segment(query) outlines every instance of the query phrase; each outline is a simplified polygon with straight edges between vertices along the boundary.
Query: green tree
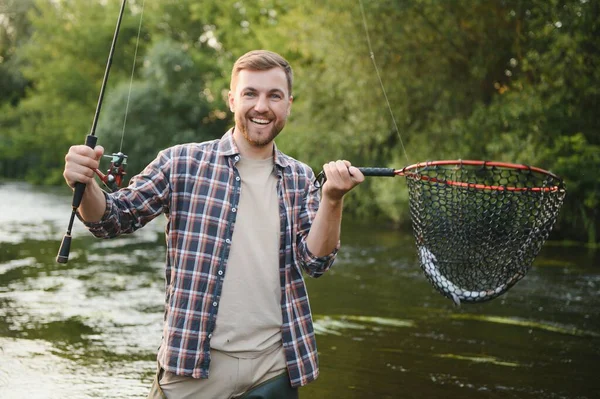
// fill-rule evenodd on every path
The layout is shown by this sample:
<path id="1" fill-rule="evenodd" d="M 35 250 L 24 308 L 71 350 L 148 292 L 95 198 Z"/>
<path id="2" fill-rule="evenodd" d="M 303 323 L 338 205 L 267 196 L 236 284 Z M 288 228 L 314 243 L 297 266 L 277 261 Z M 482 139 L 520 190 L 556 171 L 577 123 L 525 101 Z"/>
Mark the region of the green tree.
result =
<path id="1" fill-rule="evenodd" d="M 218 137 L 232 122 L 225 102 L 231 65 L 238 56 L 253 48 L 276 50 L 290 60 L 295 72 L 294 103 L 289 123 L 277 142 L 280 149 L 320 170 L 323 162 L 344 157 L 357 165 L 401 168 L 415 162 L 446 159 L 478 159 L 525 163 L 551 170 L 567 180 L 568 194 L 558 234 L 597 242 L 599 189 L 596 177 L 587 171 L 598 170 L 599 123 L 596 113 L 600 83 L 599 2 L 576 0 L 454 0 L 362 0 L 369 37 L 364 26 L 361 4 L 338 0 L 319 2 L 312 0 L 227 0 L 146 2 L 135 73 L 130 84 L 142 0 L 131 0 L 123 22 L 97 136 L 108 152 L 118 151 L 124 133 L 122 150 L 130 155 L 130 173 L 134 173 L 161 149 L 176 142 L 195 141 Z M 0 103 L 4 104 L 0 118 L 0 149 L 3 159 L 20 160 L 33 181 L 60 182 L 64 155 L 69 145 L 82 142 L 93 115 L 120 0 L 38 0 L 23 26 L 31 24 L 31 37 L 24 33 L 13 37 L 11 58 L 19 62 L 12 67 L 31 87 L 13 98 L 0 92 Z M 346 200 L 348 213 L 403 224 L 409 223 L 408 197 L 402 179 L 370 178 Z"/>
<path id="2" fill-rule="evenodd" d="M 489 104 L 479 104 L 468 118 L 453 123 L 464 137 L 470 137 L 469 147 L 476 156 L 531 164 L 549 169 L 565 179 L 568 191 L 561 224 L 558 229 L 561 234 L 596 243 L 600 216 L 597 210 L 600 193 L 598 179 L 586 171 L 600 169 L 597 153 L 600 140 L 600 123 L 595 110 L 599 102 L 600 64 L 600 41 L 599 29 L 600 6 L 597 2 L 575 1 L 529 1 L 516 3 L 507 7 L 506 18 L 515 21 L 515 34 L 512 46 L 512 54 L 504 66 L 508 79 L 495 85 L 498 91 Z M 482 137 L 472 137 L 472 132 L 480 130 Z"/>
<path id="3" fill-rule="evenodd" d="M 18 49 L 18 53 L 27 65 L 22 70 L 24 76 L 33 83 L 26 96 L 8 118 L 12 125 L 3 131 L 12 143 L 11 153 L 13 157 L 25 158 L 30 166 L 27 172 L 30 181 L 58 183 L 61 179 L 64 155 L 71 144 L 83 142 L 85 132 L 89 131 L 110 44 L 118 12 L 117 2 L 109 2 L 105 5 L 99 2 L 65 1 L 59 3 L 40 0 L 36 4 L 39 13 L 29 13 L 33 33 L 29 41 Z M 119 75 L 126 76 L 129 69 L 126 60 L 131 60 L 137 27 L 133 16 L 127 15 L 122 25 L 120 44 L 115 54 L 111 76 L 119 80 Z"/>
<path id="4" fill-rule="evenodd" d="M 128 156 L 128 173 L 132 175 L 140 172 L 156 155 L 157 151 L 176 144 L 188 142 L 199 142 L 217 138 L 224 134 L 230 122 L 228 115 L 225 111 L 227 107 L 220 97 L 213 97 L 208 87 L 213 76 L 219 73 L 217 69 L 209 63 L 209 54 L 206 59 L 199 58 L 193 59 L 189 51 L 181 44 L 166 40 L 154 44 L 145 57 L 139 80 L 135 81 L 130 90 L 129 82 L 122 82 L 113 92 L 106 104 L 98 133 L 108 152 L 116 152 L 122 149 Z M 122 148 L 119 144 L 122 138 Z"/>
<path id="5" fill-rule="evenodd" d="M 33 0 L 23 0 L 19 2 L 4 0 L 0 2 L 0 94 L 0 106 L 7 103 L 14 107 L 24 95 L 28 83 L 21 71 L 24 62 L 17 56 L 16 51 L 31 35 L 31 26 L 27 18 L 27 13 L 35 11 L 33 3 Z"/>
<path id="6" fill-rule="evenodd" d="M 31 26 L 27 17 L 28 12 L 35 12 L 32 0 L 24 0 L 19 2 L 12 0 L 0 0 L 0 7 L 0 176 L 5 175 L 17 177 L 23 176 L 25 170 L 30 166 L 12 155 L 13 142 L 7 131 L 18 122 L 13 116 L 14 110 L 25 94 L 25 90 L 29 83 L 22 73 L 24 62 L 17 51 L 31 35 Z"/>

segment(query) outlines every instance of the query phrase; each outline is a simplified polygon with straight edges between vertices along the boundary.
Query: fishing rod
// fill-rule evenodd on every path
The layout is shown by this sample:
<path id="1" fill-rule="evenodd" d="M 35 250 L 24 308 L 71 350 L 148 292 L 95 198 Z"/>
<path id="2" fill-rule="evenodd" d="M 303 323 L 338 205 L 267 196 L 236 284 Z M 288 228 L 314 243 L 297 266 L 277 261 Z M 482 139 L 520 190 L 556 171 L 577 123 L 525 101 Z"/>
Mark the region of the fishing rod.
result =
<path id="1" fill-rule="evenodd" d="M 85 145 L 91 148 L 95 148 L 97 142 L 96 129 L 102 105 L 104 95 L 109 75 L 118 36 L 127 0 L 123 0 L 121 6 L 112 41 L 103 79 L 90 133 L 86 137 Z M 68 262 L 71 244 L 73 223 L 86 188 L 86 184 L 80 182 L 76 182 L 72 202 L 72 211 L 66 233 L 62 240 L 56 260 L 58 263 L 65 264 Z"/>

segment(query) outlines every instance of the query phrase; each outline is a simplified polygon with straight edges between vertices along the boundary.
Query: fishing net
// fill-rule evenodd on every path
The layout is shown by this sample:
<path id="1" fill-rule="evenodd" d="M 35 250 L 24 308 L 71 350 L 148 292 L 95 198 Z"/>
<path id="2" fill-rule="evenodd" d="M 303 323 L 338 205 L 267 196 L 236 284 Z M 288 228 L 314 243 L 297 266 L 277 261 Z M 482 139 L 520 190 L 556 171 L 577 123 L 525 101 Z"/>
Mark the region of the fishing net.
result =
<path id="1" fill-rule="evenodd" d="M 387 168 L 359 168 L 365 176 L 405 176 L 408 182 L 410 214 L 421 267 L 427 278 L 440 293 L 451 299 L 458 305 L 462 302 L 474 303 L 488 301 L 504 293 L 526 275 L 555 224 L 566 193 L 563 180 L 548 171 L 525 165 L 495 162 L 473 161 L 436 161 L 412 165 L 399 170 Z M 326 179 L 322 171 L 317 178 L 316 185 L 322 185 Z"/>
<path id="2" fill-rule="evenodd" d="M 457 305 L 461 302 L 483 302 L 501 295 L 527 274 L 535 258 L 552 230 L 565 196 L 565 187 L 561 179 L 547 171 L 522 165 L 474 161 L 439 161 L 414 165 L 403 169 L 395 174 L 406 176 L 408 183 L 412 224 L 421 266 L 426 276 L 438 291 L 454 301 Z"/>

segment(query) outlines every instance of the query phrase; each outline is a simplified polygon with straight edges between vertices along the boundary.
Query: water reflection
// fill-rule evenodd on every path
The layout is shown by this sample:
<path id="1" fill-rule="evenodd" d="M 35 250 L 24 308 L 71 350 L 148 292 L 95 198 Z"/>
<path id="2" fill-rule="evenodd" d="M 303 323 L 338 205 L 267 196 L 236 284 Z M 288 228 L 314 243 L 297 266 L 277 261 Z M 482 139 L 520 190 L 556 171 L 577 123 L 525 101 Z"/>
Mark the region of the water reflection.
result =
<path id="1" fill-rule="evenodd" d="M 301 391 L 302 397 L 327 398 L 488 398 L 507 397 L 530 398 L 591 398 L 600 396 L 600 383 L 593 372 L 600 356 L 600 273 L 597 252 L 547 245 L 529 275 L 503 296 L 488 303 L 456 307 L 431 287 L 417 266 L 413 240 L 409 235 L 370 226 L 353 226 L 346 221 L 344 226 L 343 247 L 335 267 L 326 277 L 308 281 L 320 354 L 321 374 L 318 380 Z M 70 213 L 70 193 L 63 190 L 44 190 L 21 184 L 0 185 L 0 277 L 0 398 L 144 398 L 155 368 L 155 355 L 161 333 L 164 278 L 164 220 L 158 220 L 131 236 L 109 241 L 95 240 L 76 222 L 71 260 L 64 266 L 53 261 Z"/>

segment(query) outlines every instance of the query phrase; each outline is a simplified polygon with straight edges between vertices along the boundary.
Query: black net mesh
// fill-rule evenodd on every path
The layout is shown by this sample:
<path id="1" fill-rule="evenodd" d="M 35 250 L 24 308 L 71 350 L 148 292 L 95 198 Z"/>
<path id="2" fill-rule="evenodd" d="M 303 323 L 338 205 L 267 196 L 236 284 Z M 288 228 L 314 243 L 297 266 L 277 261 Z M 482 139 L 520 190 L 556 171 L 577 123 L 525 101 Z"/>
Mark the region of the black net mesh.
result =
<path id="1" fill-rule="evenodd" d="M 443 166 L 427 166 L 404 173 L 409 187 L 411 217 L 421 266 L 427 277 L 436 289 L 456 303 L 465 302 L 483 302 L 494 298 L 505 292 L 527 273 L 554 225 L 565 195 L 563 182 L 558 178 L 538 170 L 482 165 L 470 165 L 456 164 Z"/>

